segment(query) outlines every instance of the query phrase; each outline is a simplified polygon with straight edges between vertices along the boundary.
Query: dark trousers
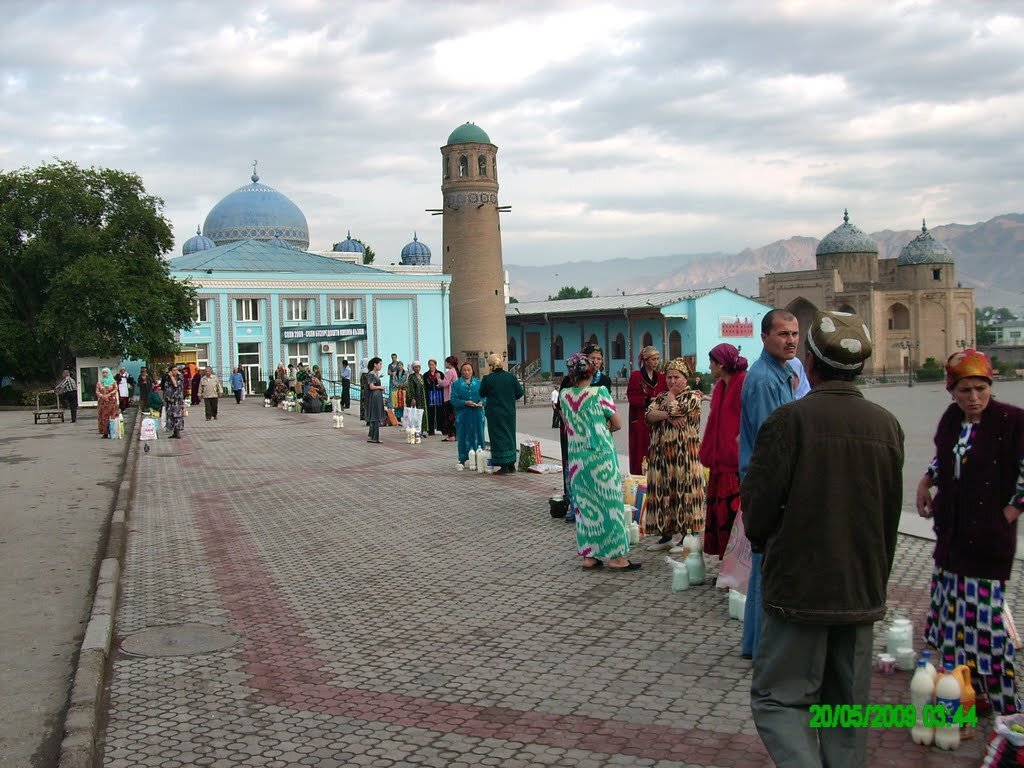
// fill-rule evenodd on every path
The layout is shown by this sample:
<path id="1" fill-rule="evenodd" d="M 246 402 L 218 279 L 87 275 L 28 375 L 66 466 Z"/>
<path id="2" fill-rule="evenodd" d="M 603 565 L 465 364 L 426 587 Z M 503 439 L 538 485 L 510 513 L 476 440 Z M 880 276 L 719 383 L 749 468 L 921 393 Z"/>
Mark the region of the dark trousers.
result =
<path id="1" fill-rule="evenodd" d="M 233 390 L 233 393 L 235 397 L 236 403 L 236 404 L 240 404 L 242 397 L 242 390 L 238 389 L 240 390 Z"/>
<path id="2" fill-rule="evenodd" d="M 60 396 L 61 406 L 69 408 L 71 416 L 71 422 L 73 423 L 77 422 L 78 401 L 78 395 L 77 391 L 73 391 L 69 392 L 63 393 Z"/>
<path id="3" fill-rule="evenodd" d="M 376 441 L 379 441 L 380 437 L 379 430 L 380 422 L 375 420 L 368 422 L 368 439 Z"/>
<path id="4" fill-rule="evenodd" d="M 206 420 L 217 419 L 218 411 L 219 398 L 205 398 L 204 400 Z"/>
<path id="5" fill-rule="evenodd" d="M 344 409 L 350 408 L 350 379 L 341 379 L 341 400 L 340 407 Z"/>

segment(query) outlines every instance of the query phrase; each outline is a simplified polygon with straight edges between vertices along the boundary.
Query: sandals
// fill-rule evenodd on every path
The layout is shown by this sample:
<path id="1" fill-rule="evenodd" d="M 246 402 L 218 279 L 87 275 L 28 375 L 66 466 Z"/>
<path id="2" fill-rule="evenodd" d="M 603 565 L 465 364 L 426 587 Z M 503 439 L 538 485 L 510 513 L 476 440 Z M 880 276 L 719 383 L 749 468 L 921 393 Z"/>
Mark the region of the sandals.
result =
<path id="1" fill-rule="evenodd" d="M 600 569 L 604 567 L 604 563 L 600 560 L 595 559 L 595 563 L 591 565 L 584 564 L 580 567 L 585 570 L 593 570 Z"/>
<path id="2" fill-rule="evenodd" d="M 640 569 L 643 565 L 640 563 L 635 563 L 631 561 L 625 566 L 616 567 L 609 565 L 607 566 L 608 570 L 615 571 L 634 571 Z"/>

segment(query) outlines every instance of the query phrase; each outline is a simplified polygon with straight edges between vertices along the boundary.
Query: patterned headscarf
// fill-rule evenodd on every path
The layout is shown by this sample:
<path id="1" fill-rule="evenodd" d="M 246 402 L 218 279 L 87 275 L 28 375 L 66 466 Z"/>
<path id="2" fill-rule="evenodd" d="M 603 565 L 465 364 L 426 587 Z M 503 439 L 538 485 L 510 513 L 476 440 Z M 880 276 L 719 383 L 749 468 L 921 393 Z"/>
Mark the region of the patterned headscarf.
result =
<path id="1" fill-rule="evenodd" d="M 659 350 L 653 346 L 646 346 L 641 351 L 639 355 L 638 361 L 641 366 L 643 365 L 644 361 L 656 355 L 660 355 Z"/>
<path id="2" fill-rule="evenodd" d="M 583 352 L 577 352 L 570 356 L 567 361 L 567 375 L 575 382 L 588 378 L 594 373 L 595 367 L 589 356 Z"/>
<path id="3" fill-rule="evenodd" d="M 948 358 L 945 366 L 946 374 L 946 390 L 951 390 L 960 379 L 971 377 L 985 378 L 991 383 L 993 375 L 993 368 L 990 360 L 985 354 L 973 349 L 966 349 L 961 352 L 955 353 Z"/>
<path id="4" fill-rule="evenodd" d="M 684 378 L 688 378 L 693 374 L 685 359 L 680 357 L 669 361 L 665 367 L 665 371 L 673 370 L 681 372 Z"/>
<path id="5" fill-rule="evenodd" d="M 731 373 L 739 373 L 747 370 L 748 362 L 744 357 L 740 356 L 738 348 L 728 343 L 722 343 L 712 348 L 709 353 L 709 357 L 720 365 L 727 371 Z"/>

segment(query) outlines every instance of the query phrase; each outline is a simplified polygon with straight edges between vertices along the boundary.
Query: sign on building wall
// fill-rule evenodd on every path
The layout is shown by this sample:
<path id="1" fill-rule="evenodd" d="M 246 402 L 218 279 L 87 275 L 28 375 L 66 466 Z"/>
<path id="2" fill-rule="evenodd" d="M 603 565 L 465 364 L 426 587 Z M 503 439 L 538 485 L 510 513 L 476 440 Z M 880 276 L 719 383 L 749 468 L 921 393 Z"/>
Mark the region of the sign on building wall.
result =
<path id="1" fill-rule="evenodd" d="M 720 337 L 726 338 L 731 337 L 754 337 L 754 324 L 750 317 L 731 315 L 720 315 Z"/>
<path id="2" fill-rule="evenodd" d="M 355 341 L 367 339 L 365 323 L 354 325 L 304 327 L 290 327 L 282 329 L 282 342 L 329 341 Z"/>

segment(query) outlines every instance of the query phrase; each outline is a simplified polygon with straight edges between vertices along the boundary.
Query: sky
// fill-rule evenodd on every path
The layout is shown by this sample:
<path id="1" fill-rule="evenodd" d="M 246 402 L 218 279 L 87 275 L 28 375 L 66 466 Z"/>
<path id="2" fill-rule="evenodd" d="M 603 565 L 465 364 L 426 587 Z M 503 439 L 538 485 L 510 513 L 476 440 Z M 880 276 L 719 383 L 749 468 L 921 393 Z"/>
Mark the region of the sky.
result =
<path id="1" fill-rule="evenodd" d="M 415 233 L 441 258 L 441 221 L 424 210 L 441 206 L 441 148 L 454 128 L 470 120 L 485 130 L 498 149 L 502 236 L 505 265 L 540 265 L 567 261 L 742 250 L 798 235 L 821 238 L 842 222 L 843 208 L 865 232 L 953 223 L 970 224 L 1024 208 L 1024 1 L 874 1 L 646 2 L 327 0 L 177 2 L 0 0 L 5 35 L 0 51 L 0 171 L 33 166 L 56 159 L 138 173 L 149 192 L 163 198 L 179 251 L 218 200 L 249 181 L 254 159 L 262 182 L 287 195 L 307 216 L 312 250 L 327 250 L 350 232 L 373 248 L 380 263 L 394 262 Z"/>

